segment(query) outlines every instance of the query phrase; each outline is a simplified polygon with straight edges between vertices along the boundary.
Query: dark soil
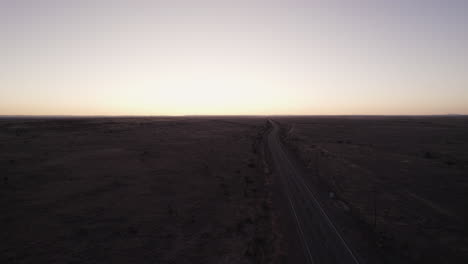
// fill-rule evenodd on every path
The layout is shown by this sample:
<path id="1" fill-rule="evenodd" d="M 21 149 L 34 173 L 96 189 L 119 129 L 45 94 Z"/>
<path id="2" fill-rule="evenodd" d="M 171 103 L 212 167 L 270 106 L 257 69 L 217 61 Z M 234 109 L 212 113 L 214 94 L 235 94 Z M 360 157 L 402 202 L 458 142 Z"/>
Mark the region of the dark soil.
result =
<path id="1" fill-rule="evenodd" d="M 0 169 L 1 173 L 0 192 L 0 263 L 273 263 L 275 258 L 276 231 L 272 230 L 273 215 L 271 210 L 260 148 L 265 118 L 73 118 L 65 119 L 0 119 Z"/>
<path id="2" fill-rule="evenodd" d="M 468 118 L 464 117 L 287 117 L 274 119 L 281 122 L 284 132 L 285 141 L 296 153 L 311 172 L 310 175 L 318 175 L 317 181 L 321 188 L 330 194 L 330 203 L 351 215 L 363 224 L 363 232 L 371 231 L 370 239 L 377 247 L 388 263 L 468 263 L 468 196 Z"/>

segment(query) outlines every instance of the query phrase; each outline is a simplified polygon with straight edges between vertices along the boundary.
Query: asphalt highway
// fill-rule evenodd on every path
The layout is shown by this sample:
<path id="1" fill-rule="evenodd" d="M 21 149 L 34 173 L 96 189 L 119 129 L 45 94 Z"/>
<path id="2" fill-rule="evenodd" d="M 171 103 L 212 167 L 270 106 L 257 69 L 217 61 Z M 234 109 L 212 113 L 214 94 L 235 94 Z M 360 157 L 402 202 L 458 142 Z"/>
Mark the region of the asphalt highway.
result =
<path id="1" fill-rule="evenodd" d="M 296 228 L 308 263 L 323 264 L 332 264 L 336 263 L 345 264 L 355 264 L 360 263 L 352 249 L 343 238 L 317 199 L 313 192 L 304 179 L 303 173 L 294 164 L 291 157 L 284 147 L 280 139 L 280 130 L 279 126 L 276 122 L 269 120 L 273 127 L 267 136 L 267 144 L 274 164 L 275 172 L 278 177 L 288 201 L 289 207 L 293 218 L 296 224 Z"/>

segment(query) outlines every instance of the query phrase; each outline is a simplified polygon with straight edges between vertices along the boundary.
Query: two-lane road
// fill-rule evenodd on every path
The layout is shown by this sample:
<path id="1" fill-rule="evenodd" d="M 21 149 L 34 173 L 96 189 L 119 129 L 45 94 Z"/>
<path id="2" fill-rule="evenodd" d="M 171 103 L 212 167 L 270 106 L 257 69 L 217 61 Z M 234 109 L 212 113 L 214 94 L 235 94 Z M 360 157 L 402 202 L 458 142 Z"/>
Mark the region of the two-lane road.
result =
<path id="1" fill-rule="evenodd" d="M 273 128 L 268 135 L 267 142 L 275 169 L 277 175 L 282 186 L 293 217 L 296 224 L 297 230 L 303 246 L 306 257 L 309 263 L 324 264 L 334 263 L 347 264 L 355 264 L 359 263 L 358 259 L 355 255 L 352 250 L 343 238 L 310 189 L 304 179 L 301 171 L 297 169 L 288 153 L 285 150 L 279 136 L 280 132 L 279 125 L 270 120 Z"/>

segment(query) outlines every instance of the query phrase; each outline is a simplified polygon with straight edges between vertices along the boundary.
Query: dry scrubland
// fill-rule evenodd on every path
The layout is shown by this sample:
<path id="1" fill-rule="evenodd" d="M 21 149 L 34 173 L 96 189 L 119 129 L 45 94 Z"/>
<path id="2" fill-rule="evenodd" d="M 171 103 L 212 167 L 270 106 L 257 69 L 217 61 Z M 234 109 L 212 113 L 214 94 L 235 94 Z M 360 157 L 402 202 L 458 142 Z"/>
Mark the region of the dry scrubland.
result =
<path id="1" fill-rule="evenodd" d="M 390 262 L 407 263 L 467 263 L 468 259 L 468 173 L 468 117 L 415 117 L 409 118 L 385 117 L 304 117 L 302 118 L 280 118 L 284 133 L 285 140 L 309 169 L 311 175 L 317 175 L 320 188 L 335 194 L 335 198 L 330 199 L 330 203 L 358 219 L 368 231 L 370 238 L 378 247 L 380 252 Z"/>
<path id="2" fill-rule="evenodd" d="M 6 119 L 0 120 L 0 168 L 2 172 L 0 186 L 0 240 L 0 263 L 271 263 L 276 240 L 272 228 L 272 217 L 262 164 L 260 142 L 266 119 L 244 118 L 130 118 L 108 119 Z"/>
<path id="3" fill-rule="evenodd" d="M 271 202 L 272 189 L 273 176 L 265 174 L 262 137 L 267 127 L 265 118 L 201 118 L 0 119 L 0 240 L 0 263 L 272 263 L 287 260 L 287 246 L 281 237 L 295 232 L 295 228 L 277 223 Z M 343 228 L 354 247 L 376 251 L 390 263 L 466 263 L 468 259 L 468 193 L 468 117 L 445 118 L 359 117 L 284 117 L 274 119 L 281 124 L 285 142 L 308 168 L 309 181 L 339 226 Z M 373 245 L 366 247 L 358 241 L 368 241 Z M 280 218 L 287 218 L 286 210 Z"/>

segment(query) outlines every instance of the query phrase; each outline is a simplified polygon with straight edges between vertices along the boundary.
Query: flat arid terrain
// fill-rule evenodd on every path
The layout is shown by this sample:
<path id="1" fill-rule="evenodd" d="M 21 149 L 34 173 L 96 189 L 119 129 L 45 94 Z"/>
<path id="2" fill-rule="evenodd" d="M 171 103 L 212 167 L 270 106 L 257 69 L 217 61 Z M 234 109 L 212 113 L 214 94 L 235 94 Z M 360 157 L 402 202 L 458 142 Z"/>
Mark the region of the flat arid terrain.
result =
<path id="1" fill-rule="evenodd" d="M 0 118 L 0 263 L 331 263 L 467 263 L 468 254 L 468 117 L 232 117 L 205 117 Z"/>
<path id="2" fill-rule="evenodd" d="M 272 227 L 272 217 L 259 146 L 267 119 L 251 118 L 214 118 L 103 118 L 1 119 L 0 124 L 0 169 L 1 173 L 0 204 L 0 263 L 270 263 L 277 259 L 275 247 L 276 240 Z"/>
<path id="3" fill-rule="evenodd" d="M 275 119 L 281 124 L 283 139 L 307 168 L 311 184 L 328 193 L 329 198 L 323 201 L 331 210 L 346 212 L 354 218 L 361 227 L 361 232 L 367 232 L 369 241 L 377 246 L 377 250 L 386 262 L 393 263 L 467 263 L 468 259 L 468 147 L 468 118 L 464 117 L 292 117 Z M 335 219 L 339 226 L 341 219 Z"/>

